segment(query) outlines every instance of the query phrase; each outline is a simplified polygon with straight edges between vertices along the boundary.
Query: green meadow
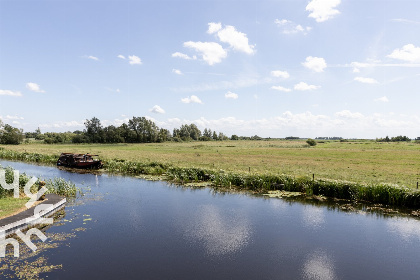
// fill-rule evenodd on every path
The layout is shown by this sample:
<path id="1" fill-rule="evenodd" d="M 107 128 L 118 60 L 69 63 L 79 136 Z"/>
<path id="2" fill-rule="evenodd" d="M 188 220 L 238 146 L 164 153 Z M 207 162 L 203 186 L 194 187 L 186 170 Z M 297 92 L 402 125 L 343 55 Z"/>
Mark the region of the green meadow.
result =
<path id="1" fill-rule="evenodd" d="M 389 183 L 411 188 L 415 188 L 420 177 L 420 144 L 412 142 L 397 142 L 390 143 L 365 140 L 343 142 L 335 141 L 319 141 L 315 147 L 309 147 L 305 141 L 297 140 L 289 141 L 279 140 L 269 141 L 221 141 L 199 142 L 171 142 L 147 144 L 42 144 L 36 143 L 4 146 L 2 158 L 13 160 L 13 156 L 8 157 L 3 154 L 8 150 L 27 154 L 28 161 L 39 161 L 53 164 L 61 152 L 87 153 L 98 154 L 105 163 L 122 162 L 134 162 L 146 164 L 152 163 L 183 168 L 198 168 L 216 171 L 220 170 L 242 174 L 274 175 L 285 174 L 298 177 L 314 175 L 316 179 L 325 179 L 342 180 L 366 184 Z M 34 159 L 33 154 L 38 154 Z"/>

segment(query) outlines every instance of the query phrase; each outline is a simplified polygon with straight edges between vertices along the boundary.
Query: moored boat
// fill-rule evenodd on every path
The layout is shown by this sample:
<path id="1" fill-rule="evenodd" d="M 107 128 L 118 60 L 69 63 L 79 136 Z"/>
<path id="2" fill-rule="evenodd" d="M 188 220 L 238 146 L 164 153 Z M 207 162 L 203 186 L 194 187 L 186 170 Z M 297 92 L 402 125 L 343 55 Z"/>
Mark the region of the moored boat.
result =
<path id="1" fill-rule="evenodd" d="M 73 168 L 90 169 L 97 169 L 102 168 L 103 165 L 101 161 L 98 157 L 98 155 L 86 154 L 63 153 L 62 153 L 57 161 L 57 166 L 61 166 Z"/>

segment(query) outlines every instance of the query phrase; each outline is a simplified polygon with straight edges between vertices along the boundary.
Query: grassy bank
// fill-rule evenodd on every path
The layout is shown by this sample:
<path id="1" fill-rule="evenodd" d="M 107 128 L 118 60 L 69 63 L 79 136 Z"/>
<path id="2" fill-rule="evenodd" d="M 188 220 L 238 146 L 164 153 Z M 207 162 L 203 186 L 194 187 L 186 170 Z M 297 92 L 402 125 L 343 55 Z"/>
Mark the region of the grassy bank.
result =
<path id="1" fill-rule="evenodd" d="M 13 190 L 7 190 L 0 186 L 0 219 L 14 214 L 24 210 L 26 210 L 25 204 L 28 202 L 29 198 L 25 196 L 24 187 L 30 179 L 30 177 L 23 173 L 24 174 L 19 174 L 19 188 L 20 198 L 13 198 Z M 68 197 L 76 197 L 78 190 L 74 184 L 65 180 L 61 178 L 53 178 L 45 181 L 45 186 L 47 189 L 47 193 L 53 193 L 61 195 Z M 13 173 L 13 169 L 8 166 L 5 170 L 6 183 L 10 184 L 14 181 Z M 39 180 L 31 186 L 31 190 L 32 194 L 38 192 Z M 0 169 L 4 169 L 1 167 L 0 165 Z"/>
<path id="2" fill-rule="evenodd" d="M 54 164 L 60 152 L 96 153 L 105 161 L 107 171 L 137 175 L 143 174 L 160 175 L 165 174 L 166 178 L 182 183 L 204 181 L 210 182 L 216 187 L 225 187 L 234 186 L 259 192 L 276 189 L 305 192 L 311 194 L 356 200 L 362 200 L 391 205 L 414 207 L 420 207 L 420 193 L 415 189 L 420 169 L 420 145 L 413 143 L 378 143 L 373 141 L 331 142 L 318 143 L 317 147 L 310 147 L 303 141 L 227 141 L 223 142 L 206 142 L 143 144 L 93 145 L 55 145 L 35 144 L 8 146 L 0 152 L 0 158 Z M 311 177 L 315 173 L 315 180 Z"/>

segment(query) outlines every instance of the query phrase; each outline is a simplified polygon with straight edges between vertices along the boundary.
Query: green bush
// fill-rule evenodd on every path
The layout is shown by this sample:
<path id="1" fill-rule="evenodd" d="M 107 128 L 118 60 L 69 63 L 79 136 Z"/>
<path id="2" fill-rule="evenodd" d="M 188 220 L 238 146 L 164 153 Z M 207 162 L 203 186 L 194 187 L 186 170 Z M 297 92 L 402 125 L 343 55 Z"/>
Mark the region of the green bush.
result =
<path id="1" fill-rule="evenodd" d="M 310 138 L 305 142 L 310 146 L 316 146 L 317 142 L 314 140 Z"/>

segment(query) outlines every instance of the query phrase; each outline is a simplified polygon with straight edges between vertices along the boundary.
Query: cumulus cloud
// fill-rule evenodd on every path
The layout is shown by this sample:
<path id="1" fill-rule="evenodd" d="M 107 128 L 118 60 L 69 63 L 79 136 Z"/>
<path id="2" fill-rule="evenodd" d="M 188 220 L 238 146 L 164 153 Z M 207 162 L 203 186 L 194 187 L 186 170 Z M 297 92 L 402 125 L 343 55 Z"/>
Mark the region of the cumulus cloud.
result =
<path id="1" fill-rule="evenodd" d="M 40 93 L 44 93 L 45 91 L 40 89 L 40 86 L 39 85 L 35 83 L 30 82 L 26 84 L 26 88 L 32 91 Z"/>
<path id="2" fill-rule="evenodd" d="M 211 34 L 215 33 L 219 40 L 224 43 L 228 43 L 235 51 L 239 51 L 243 52 L 247 54 L 253 54 L 255 45 L 250 45 L 247 35 L 244 33 L 237 31 L 235 27 L 228 25 L 223 28 L 221 27 L 221 23 L 209 23 L 209 28 L 207 32 Z"/>
<path id="3" fill-rule="evenodd" d="M 290 34 L 303 33 L 305 36 L 312 28 L 310 27 L 303 27 L 302 25 L 294 23 L 294 22 L 289 20 L 283 19 L 282 20 L 276 19 L 275 22 L 281 29 L 283 34 Z"/>
<path id="4" fill-rule="evenodd" d="M 271 89 L 279 91 L 288 92 L 292 91 L 291 90 L 290 88 L 286 88 L 281 86 L 272 86 Z"/>
<path id="5" fill-rule="evenodd" d="M 228 93 L 225 93 L 225 98 L 228 99 L 238 99 L 238 94 L 234 93 L 230 91 L 226 92 Z"/>
<path id="6" fill-rule="evenodd" d="M 378 84 L 378 81 L 372 78 L 360 77 L 355 77 L 354 80 L 362 83 L 373 84 Z"/>
<path id="7" fill-rule="evenodd" d="M 323 72 L 324 70 L 327 66 L 325 59 L 323 58 L 309 56 L 309 57 L 306 58 L 306 61 L 302 63 L 303 66 L 316 72 Z"/>
<path id="8" fill-rule="evenodd" d="M 286 79 L 290 77 L 289 73 L 286 71 L 273 70 L 275 71 L 271 71 L 271 76 L 275 77 L 279 77 L 284 78 Z"/>
<path id="9" fill-rule="evenodd" d="M 22 96 L 21 92 L 19 91 L 5 90 L 1 90 L 0 88 L 0 97 L 1 95 L 8 96 L 13 96 L 18 97 Z"/>
<path id="10" fill-rule="evenodd" d="M 320 86 L 312 85 L 308 85 L 308 84 L 304 82 L 301 82 L 297 84 L 294 87 L 295 91 L 296 90 L 302 91 L 315 90 L 320 88 Z"/>
<path id="11" fill-rule="evenodd" d="M 180 71 L 182 70 L 176 69 L 172 69 L 172 72 L 178 75 L 182 75 L 184 74 Z"/>
<path id="12" fill-rule="evenodd" d="M 328 20 L 332 18 L 340 13 L 336 8 L 341 2 L 341 0 L 311 0 L 306 7 L 306 11 L 309 11 L 310 13 L 308 17 L 314 18 L 317 22 L 323 22 Z"/>
<path id="13" fill-rule="evenodd" d="M 165 112 L 166 111 L 159 106 L 160 105 L 156 105 L 152 107 L 149 111 L 153 113 L 160 114 L 164 114 Z"/>
<path id="14" fill-rule="evenodd" d="M 209 65 L 213 65 L 217 63 L 220 63 L 223 59 L 227 57 L 227 53 L 225 49 L 219 44 L 214 42 L 195 42 L 189 41 L 184 43 L 184 47 L 191 48 L 200 53 L 204 61 L 208 63 Z"/>
<path id="15" fill-rule="evenodd" d="M 221 30 L 222 29 L 222 25 L 221 23 L 217 23 L 211 22 L 213 23 L 208 23 L 209 27 L 207 33 L 212 34 L 217 32 Z"/>
<path id="16" fill-rule="evenodd" d="M 401 49 L 395 49 L 392 53 L 387 56 L 388 57 L 405 61 L 413 63 L 419 63 L 420 61 L 420 47 L 416 47 L 412 44 L 406 44 L 408 45 L 404 45 Z"/>
<path id="17" fill-rule="evenodd" d="M 389 101 L 389 99 L 385 96 L 378 98 L 373 101 L 379 102 L 381 102 L 388 103 Z"/>
<path id="18" fill-rule="evenodd" d="M 132 55 L 133 56 L 128 56 L 129 62 L 129 64 L 134 65 L 138 64 L 138 65 L 142 64 L 142 62 L 140 58 L 138 56 Z"/>
<path id="19" fill-rule="evenodd" d="M 181 101 L 181 102 L 189 104 L 187 103 L 196 103 L 203 104 L 203 103 L 197 96 L 193 95 L 189 96 L 191 97 L 182 98 Z"/>
<path id="20" fill-rule="evenodd" d="M 118 55 L 117 57 L 125 60 L 126 58 L 126 57 L 122 55 Z"/>
<path id="21" fill-rule="evenodd" d="M 186 54 L 185 54 L 178 52 L 176 52 L 172 54 L 172 57 L 183 58 L 181 59 L 190 60 L 194 60 L 198 57 L 195 56 L 191 57 Z"/>

